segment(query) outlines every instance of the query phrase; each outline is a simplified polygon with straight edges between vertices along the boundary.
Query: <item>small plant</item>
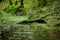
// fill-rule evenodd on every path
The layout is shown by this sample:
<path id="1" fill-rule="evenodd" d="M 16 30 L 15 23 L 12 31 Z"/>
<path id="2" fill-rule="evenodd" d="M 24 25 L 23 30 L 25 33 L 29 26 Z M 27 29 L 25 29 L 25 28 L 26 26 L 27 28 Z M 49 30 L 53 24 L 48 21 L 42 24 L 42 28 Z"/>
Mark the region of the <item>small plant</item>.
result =
<path id="1" fill-rule="evenodd" d="M 16 14 L 17 10 L 19 9 L 20 5 L 19 4 L 17 5 L 11 5 L 7 6 L 4 10 L 5 12 L 10 13 L 13 15 Z"/>

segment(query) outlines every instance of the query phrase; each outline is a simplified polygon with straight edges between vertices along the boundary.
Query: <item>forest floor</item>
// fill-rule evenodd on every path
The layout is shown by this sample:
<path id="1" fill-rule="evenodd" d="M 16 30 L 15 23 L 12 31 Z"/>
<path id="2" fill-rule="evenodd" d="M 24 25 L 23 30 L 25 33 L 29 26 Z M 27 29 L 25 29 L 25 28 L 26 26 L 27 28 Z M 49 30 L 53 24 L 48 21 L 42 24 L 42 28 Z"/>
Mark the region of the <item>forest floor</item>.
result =
<path id="1" fill-rule="evenodd" d="M 48 25 L 44 23 L 31 22 L 31 23 L 9 23 L 6 21 L 6 24 L 5 21 L 0 22 L 0 26 L 1 27 L 0 30 L 7 31 L 8 30 L 9 32 L 12 32 L 13 30 L 14 34 L 13 33 L 14 37 L 12 37 L 13 38 L 13 40 L 17 40 L 17 38 L 20 39 L 21 36 L 22 40 L 23 40 L 23 38 L 26 40 L 30 40 L 31 39 L 31 40 L 45 40 L 46 39 L 46 40 L 60 40 L 60 27 L 51 27 Z M 0 3 L 0 12 L 3 12 L 3 10 L 6 6 L 9 5 L 7 2 Z M 12 34 L 5 33 L 5 34 L 8 34 L 7 37 L 8 35 L 12 35 Z M 9 30 L 12 30 L 12 31 Z M 1 34 L 1 31 L 0 34 Z M 22 37 L 24 37 L 22 38 Z M 31 37 L 33 37 L 31 38 Z M 1 20 L 0 20 L 1 21 Z M 17 36 L 16 36 L 17 35 Z M 20 35 L 20 36 L 19 36 Z M 26 39 L 27 38 L 27 39 Z M 30 39 L 29 38 L 30 38 Z"/>

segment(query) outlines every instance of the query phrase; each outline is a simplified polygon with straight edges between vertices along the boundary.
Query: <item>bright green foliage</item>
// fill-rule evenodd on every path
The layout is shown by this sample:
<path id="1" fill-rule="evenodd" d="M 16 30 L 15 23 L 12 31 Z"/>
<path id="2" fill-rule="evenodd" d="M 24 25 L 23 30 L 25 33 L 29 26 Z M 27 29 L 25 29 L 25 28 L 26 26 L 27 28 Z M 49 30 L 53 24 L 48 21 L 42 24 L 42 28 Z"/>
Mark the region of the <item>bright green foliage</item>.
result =
<path id="1" fill-rule="evenodd" d="M 2 17 L 1 19 L 6 21 L 15 22 L 22 22 L 30 20 L 26 17 L 24 16 L 9 16 L 7 17 Z"/>
<path id="2" fill-rule="evenodd" d="M 10 5 L 4 9 L 7 13 L 10 13 L 14 15 L 15 13 L 17 13 L 18 9 L 21 9 L 23 13 L 23 15 L 27 16 L 30 20 L 29 21 L 38 20 L 38 19 L 42 19 L 45 20 L 47 22 L 47 24 L 49 24 L 49 25 L 55 25 L 55 24 L 53 24 L 54 23 L 53 20 L 55 20 L 55 18 L 56 16 L 54 16 L 55 14 L 54 14 L 56 11 L 60 11 L 58 10 L 59 8 L 58 6 L 60 5 L 57 3 L 58 1 L 55 0 L 24 0 L 24 8 L 22 8 L 23 9 L 19 8 L 20 4 L 17 4 L 17 5 Z M 11 20 L 14 19 L 14 18 L 11 17 L 12 19 Z M 16 19 L 17 17 L 15 17 Z M 52 19 L 54 19 L 52 20 Z M 58 20 L 56 19 L 58 21 Z M 45 3 L 46 2 L 46 3 Z M 57 6 L 56 5 L 57 5 Z M 51 15 L 51 16 L 50 16 Z M 10 17 L 9 18 L 10 18 Z M 51 22 L 52 21 L 52 22 Z"/>
<path id="3" fill-rule="evenodd" d="M 3 10 L 7 12 L 7 13 L 16 14 L 17 10 L 19 9 L 20 5 L 19 4 L 17 5 L 10 5 Z"/>
<path id="4" fill-rule="evenodd" d="M 6 14 L 8 13 L 1 13 L 0 18 L 0 20 L 4 21 L 13 22 L 21 22 L 28 21 L 29 20 L 27 16 L 10 16 Z"/>
<path id="5" fill-rule="evenodd" d="M 16 3 L 13 1 L 17 1 L 15 0 L 12 1 L 13 5 L 9 5 L 3 10 L 6 12 L 1 11 L 3 12 L 0 12 L 0 30 L 2 30 L 3 30 L 3 31 L 5 35 L 5 37 L 6 37 L 8 38 L 3 40 L 60 40 L 60 0 L 24 0 L 24 8 L 18 8 L 20 7 L 20 0 L 17 0 L 18 1 L 17 5 L 13 4 Z M 17 14 L 20 13 L 18 14 L 22 13 L 23 11 L 23 15 L 19 16 L 15 15 L 17 12 Z M 44 20 L 45 22 L 45 23 L 42 21 L 40 20 Z M 0 36 L 2 32 L 0 31 Z M 18 10 L 19 9 L 19 12 Z M 13 36 L 10 36 L 11 35 Z"/>

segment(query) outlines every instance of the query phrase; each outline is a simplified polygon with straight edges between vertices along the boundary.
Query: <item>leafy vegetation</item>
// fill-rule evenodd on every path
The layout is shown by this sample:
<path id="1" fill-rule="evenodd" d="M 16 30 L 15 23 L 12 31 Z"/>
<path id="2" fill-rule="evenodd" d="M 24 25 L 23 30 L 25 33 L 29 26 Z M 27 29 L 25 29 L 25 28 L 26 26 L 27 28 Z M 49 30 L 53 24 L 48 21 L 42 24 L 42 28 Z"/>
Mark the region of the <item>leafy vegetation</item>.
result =
<path id="1" fill-rule="evenodd" d="M 60 35 L 59 37 L 60 33 L 60 1 L 58 0 L 1 0 L 0 3 L 0 40 L 60 40 Z"/>
<path id="2" fill-rule="evenodd" d="M 10 13 L 14 15 L 14 13 L 15 15 L 20 5 L 10 5 L 3 10 L 5 11 L 7 11 L 5 12 Z"/>

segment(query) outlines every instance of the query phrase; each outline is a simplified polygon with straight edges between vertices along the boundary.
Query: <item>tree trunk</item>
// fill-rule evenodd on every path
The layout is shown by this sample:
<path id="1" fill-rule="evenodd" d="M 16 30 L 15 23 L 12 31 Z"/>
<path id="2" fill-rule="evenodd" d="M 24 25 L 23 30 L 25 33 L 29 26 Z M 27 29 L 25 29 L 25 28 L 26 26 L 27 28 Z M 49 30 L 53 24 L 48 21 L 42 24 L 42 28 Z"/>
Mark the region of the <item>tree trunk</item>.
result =
<path id="1" fill-rule="evenodd" d="M 15 5 L 17 5 L 17 0 L 16 1 Z"/>
<path id="2" fill-rule="evenodd" d="M 23 2 L 24 0 L 21 0 L 21 4 L 20 8 L 23 8 L 24 7 L 24 3 Z"/>
<path id="3" fill-rule="evenodd" d="M 0 0 L 1 3 L 3 1 L 1 0 Z"/>

